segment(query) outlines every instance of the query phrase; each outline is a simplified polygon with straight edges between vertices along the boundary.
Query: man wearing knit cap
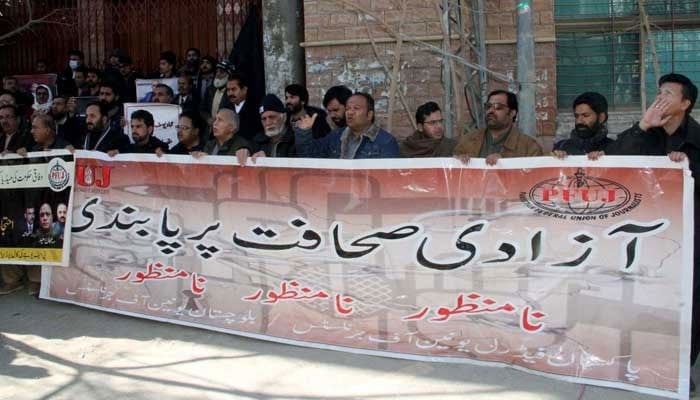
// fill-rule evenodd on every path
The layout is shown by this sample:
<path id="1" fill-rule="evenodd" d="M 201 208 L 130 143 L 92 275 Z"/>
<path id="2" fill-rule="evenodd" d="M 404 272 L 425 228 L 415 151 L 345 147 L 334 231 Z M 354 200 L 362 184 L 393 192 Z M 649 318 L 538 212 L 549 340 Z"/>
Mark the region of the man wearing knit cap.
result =
<path id="1" fill-rule="evenodd" d="M 318 115 L 312 128 L 312 134 L 315 139 L 325 136 L 332 130 L 327 122 L 327 116 L 325 111 L 319 108 L 308 105 L 309 99 L 309 94 L 306 88 L 299 84 L 290 84 L 285 89 L 285 97 L 286 109 L 288 113 L 288 125 L 292 127 L 296 126 L 299 120 L 305 116 L 310 116 L 314 114 Z"/>

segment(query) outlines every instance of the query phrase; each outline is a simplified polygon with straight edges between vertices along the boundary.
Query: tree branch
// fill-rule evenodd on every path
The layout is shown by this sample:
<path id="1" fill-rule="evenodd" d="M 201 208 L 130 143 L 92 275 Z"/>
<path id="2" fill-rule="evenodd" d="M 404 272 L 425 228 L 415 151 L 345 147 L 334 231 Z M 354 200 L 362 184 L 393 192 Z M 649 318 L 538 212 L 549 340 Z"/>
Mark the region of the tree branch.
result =
<path id="1" fill-rule="evenodd" d="M 52 17 L 58 13 L 68 9 L 55 9 L 40 18 L 34 19 L 33 16 L 32 2 L 28 0 L 25 2 L 28 15 L 28 20 L 22 25 L 4 34 L 0 35 L 0 43 L 3 42 L 11 37 L 19 34 L 27 30 L 29 30 L 35 25 L 45 24 L 49 24 L 70 25 L 70 24 L 60 22 L 56 21 L 47 21 Z"/>

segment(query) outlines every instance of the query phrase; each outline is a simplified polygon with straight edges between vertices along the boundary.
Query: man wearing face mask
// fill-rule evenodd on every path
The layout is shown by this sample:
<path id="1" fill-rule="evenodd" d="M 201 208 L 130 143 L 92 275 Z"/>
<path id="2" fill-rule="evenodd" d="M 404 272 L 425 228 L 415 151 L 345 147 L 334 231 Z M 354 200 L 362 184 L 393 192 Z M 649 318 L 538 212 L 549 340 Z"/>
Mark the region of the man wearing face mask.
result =
<path id="1" fill-rule="evenodd" d="M 204 100 L 200 106 L 200 111 L 206 115 L 208 122 L 211 122 L 212 116 L 216 115 L 221 108 L 227 107 L 231 108 L 229 101 L 226 95 L 226 87 L 229 77 L 233 72 L 233 67 L 226 61 L 221 61 L 216 66 L 216 71 L 214 79 L 211 86 L 207 90 Z"/>
<path id="2" fill-rule="evenodd" d="M 83 54 L 80 50 L 72 49 L 68 53 L 68 63 L 67 67 L 59 76 L 57 82 L 58 94 L 75 95 L 77 91 L 74 80 L 74 71 L 83 65 Z"/>
<path id="3" fill-rule="evenodd" d="M 614 141 L 607 137 L 608 104 L 604 96 L 595 92 L 587 92 L 580 95 L 574 100 L 573 109 L 575 120 L 575 127 L 572 131 L 569 139 L 562 140 L 556 143 L 552 152 L 552 156 L 562 159 L 569 155 L 587 155 L 591 159 L 596 159 L 607 152 Z"/>

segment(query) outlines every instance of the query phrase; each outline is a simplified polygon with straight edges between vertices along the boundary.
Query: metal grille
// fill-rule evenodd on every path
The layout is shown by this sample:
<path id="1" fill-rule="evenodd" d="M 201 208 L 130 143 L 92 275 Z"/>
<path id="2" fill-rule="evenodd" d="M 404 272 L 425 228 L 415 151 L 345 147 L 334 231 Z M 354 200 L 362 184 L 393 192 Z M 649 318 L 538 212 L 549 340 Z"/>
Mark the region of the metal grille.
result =
<path id="1" fill-rule="evenodd" d="M 648 103 L 654 98 L 657 90 L 655 64 L 658 65 L 659 75 L 675 71 L 684 74 L 696 82 L 700 82 L 700 3 L 696 0 L 646 0 L 644 10 L 649 22 L 649 32 L 645 27 L 638 0 L 560 0 L 555 2 L 555 9 L 557 36 L 557 96 L 560 107 L 568 109 L 577 95 L 585 91 L 597 91 L 606 96 L 613 109 L 635 108 Z"/>
<path id="2" fill-rule="evenodd" d="M 131 56 L 138 70 L 147 73 L 156 70 L 160 51 L 171 50 L 182 58 L 188 47 L 197 47 L 205 54 L 210 54 L 220 59 L 228 56 L 251 7 L 261 7 L 261 0 L 170 0 L 166 2 L 154 0 L 32 0 L 34 18 L 39 18 L 53 11 L 50 23 L 38 24 L 0 44 L 0 74 L 32 72 L 35 61 L 40 58 L 48 59 L 50 71 L 64 70 L 68 50 L 76 47 L 85 53 L 85 64 L 98 67 L 102 66 L 113 48 L 121 48 Z M 28 20 L 25 1 L 2 1 L 0 5 L 0 35 L 12 31 Z"/>

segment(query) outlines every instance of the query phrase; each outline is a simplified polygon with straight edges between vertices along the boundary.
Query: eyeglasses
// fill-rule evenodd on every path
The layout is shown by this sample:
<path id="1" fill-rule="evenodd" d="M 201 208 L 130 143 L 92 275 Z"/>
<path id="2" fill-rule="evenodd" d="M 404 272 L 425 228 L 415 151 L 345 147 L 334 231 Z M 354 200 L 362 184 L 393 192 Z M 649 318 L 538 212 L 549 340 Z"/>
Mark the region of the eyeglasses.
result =
<path id="1" fill-rule="evenodd" d="M 505 104 L 499 103 L 492 103 L 488 102 L 484 104 L 484 109 L 487 110 L 491 109 L 492 108 L 498 111 L 503 110 L 508 108 L 509 107 Z"/>
<path id="2" fill-rule="evenodd" d="M 423 124 L 425 125 L 434 126 L 441 125 L 445 122 L 444 121 L 443 119 L 438 119 L 440 120 L 424 121 Z"/>
<path id="3" fill-rule="evenodd" d="M 181 125 L 177 125 L 174 127 L 178 130 L 188 130 L 192 129 L 192 127 Z"/>

